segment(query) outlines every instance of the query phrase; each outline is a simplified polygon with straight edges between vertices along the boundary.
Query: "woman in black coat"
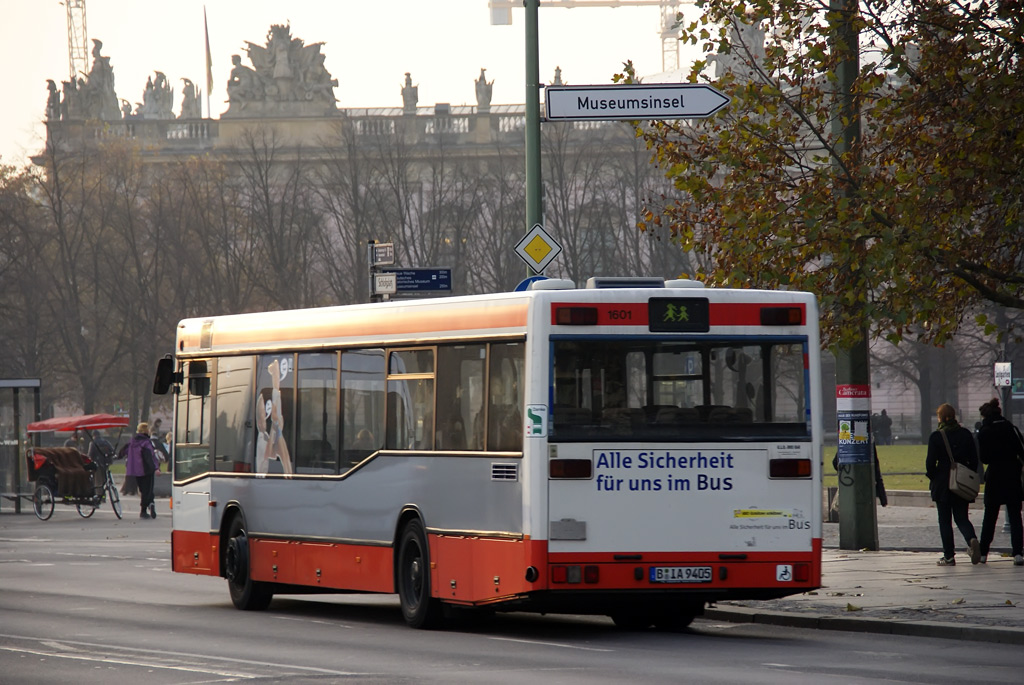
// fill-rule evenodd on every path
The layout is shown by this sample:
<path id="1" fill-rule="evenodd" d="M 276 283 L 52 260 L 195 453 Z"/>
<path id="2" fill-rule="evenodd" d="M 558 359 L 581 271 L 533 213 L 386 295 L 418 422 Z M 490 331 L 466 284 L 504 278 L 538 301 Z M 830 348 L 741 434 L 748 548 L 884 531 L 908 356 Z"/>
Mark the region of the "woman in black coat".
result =
<path id="1" fill-rule="evenodd" d="M 985 478 L 984 516 L 980 543 L 981 561 L 985 563 L 994 535 L 1000 508 L 1005 505 L 1008 513 L 1014 565 L 1024 566 L 1024 525 L 1021 514 L 1024 495 L 1021 482 L 1022 460 L 1024 456 L 1024 447 L 1013 424 L 1002 416 L 998 399 L 993 399 L 979 408 L 983 421 L 978 433 L 981 460 L 987 467 Z"/>
<path id="2" fill-rule="evenodd" d="M 955 546 L 951 518 L 956 522 L 958 528 L 968 544 L 972 564 L 978 564 L 981 556 L 980 545 L 968 513 L 969 502 L 949 491 L 950 457 L 943 435 L 948 439 L 953 459 L 975 471 L 980 467 L 973 434 L 956 421 L 954 407 L 944 403 L 937 408 L 938 429 L 929 436 L 926 460 L 926 474 L 930 481 L 931 496 L 936 505 L 940 533 L 943 549 L 943 556 L 937 563 L 942 566 L 955 565 Z"/>

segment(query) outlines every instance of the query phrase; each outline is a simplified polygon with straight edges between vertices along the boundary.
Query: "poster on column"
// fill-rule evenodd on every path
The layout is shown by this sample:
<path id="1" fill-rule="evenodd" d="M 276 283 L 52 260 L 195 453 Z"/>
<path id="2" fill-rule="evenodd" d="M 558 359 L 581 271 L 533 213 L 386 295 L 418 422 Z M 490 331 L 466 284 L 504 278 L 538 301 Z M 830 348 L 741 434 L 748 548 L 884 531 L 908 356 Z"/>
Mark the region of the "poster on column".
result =
<path id="1" fill-rule="evenodd" d="M 869 463 L 871 459 L 869 422 L 870 418 L 870 385 L 838 385 L 837 391 L 838 447 L 838 464 Z"/>

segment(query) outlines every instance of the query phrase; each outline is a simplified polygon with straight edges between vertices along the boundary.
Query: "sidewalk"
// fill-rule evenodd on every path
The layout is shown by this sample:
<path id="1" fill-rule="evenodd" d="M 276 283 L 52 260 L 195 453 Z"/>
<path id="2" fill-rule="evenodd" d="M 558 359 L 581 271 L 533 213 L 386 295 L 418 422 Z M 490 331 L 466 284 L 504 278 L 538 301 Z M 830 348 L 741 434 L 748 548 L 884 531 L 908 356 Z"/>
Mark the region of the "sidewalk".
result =
<path id="1" fill-rule="evenodd" d="M 877 509 L 880 551 L 851 551 L 838 549 L 838 524 L 823 523 L 823 587 L 816 591 L 772 601 L 725 601 L 706 611 L 705 618 L 735 622 L 750 622 L 797 627 L 974 640 L 1024 645 L 1024 567 L 1014 567 L 1012 557 L 1001 555 L 1010 551 L 1009 535 L 1002 532 L 1002 515 L 996 527 L 996 536 L 986 564 L 973 566 L 957 531 L 957 566 L 949 567 L 935 566 L 941 553 L 935 509 L 925 506 L 892 506 Z M 971 519 L 980 536 L 982 513 L 971 509 Z"/>

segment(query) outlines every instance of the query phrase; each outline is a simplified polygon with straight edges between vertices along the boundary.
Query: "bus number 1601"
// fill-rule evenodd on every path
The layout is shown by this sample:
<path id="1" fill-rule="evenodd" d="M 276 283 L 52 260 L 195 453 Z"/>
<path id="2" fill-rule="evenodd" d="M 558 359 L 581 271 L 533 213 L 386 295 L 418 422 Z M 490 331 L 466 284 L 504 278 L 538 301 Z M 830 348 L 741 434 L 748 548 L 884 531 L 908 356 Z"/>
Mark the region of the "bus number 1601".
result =
<path id="1" fill-rule="evenodd" d="M 632 320 L 632 312 L 627 309 L 615 309 L 608 311 L 608 315 L 609 319 L 614 320 Z"/>

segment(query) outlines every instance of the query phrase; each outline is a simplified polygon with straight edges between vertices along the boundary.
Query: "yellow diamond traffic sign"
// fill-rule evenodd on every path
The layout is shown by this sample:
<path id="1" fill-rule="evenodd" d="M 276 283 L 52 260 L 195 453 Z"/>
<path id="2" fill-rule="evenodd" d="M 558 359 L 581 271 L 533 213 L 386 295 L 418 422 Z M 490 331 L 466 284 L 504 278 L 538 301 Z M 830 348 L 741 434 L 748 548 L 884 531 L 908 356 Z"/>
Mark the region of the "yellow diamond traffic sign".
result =
<path id="1" fill-rule="evenodd" d="M 517 245 L 515 249 L 516 253 L 526 262 L 528 266 L 536 272 L 541 273 L 562 250 L 561 245 L 545 231 L 539 223 L 533 226 Z"/>

